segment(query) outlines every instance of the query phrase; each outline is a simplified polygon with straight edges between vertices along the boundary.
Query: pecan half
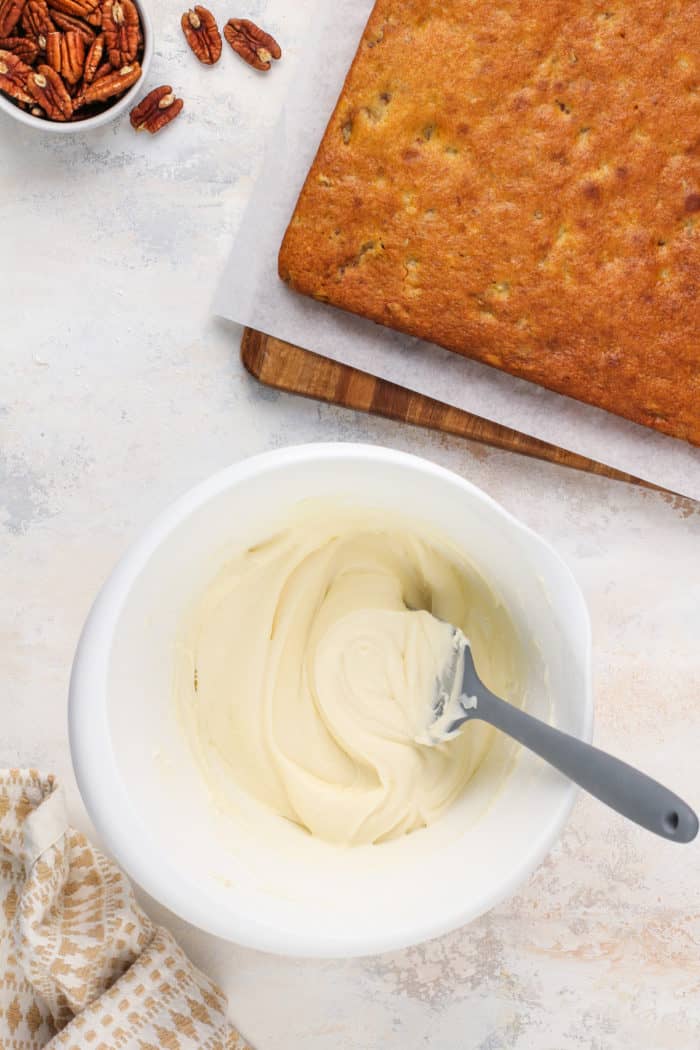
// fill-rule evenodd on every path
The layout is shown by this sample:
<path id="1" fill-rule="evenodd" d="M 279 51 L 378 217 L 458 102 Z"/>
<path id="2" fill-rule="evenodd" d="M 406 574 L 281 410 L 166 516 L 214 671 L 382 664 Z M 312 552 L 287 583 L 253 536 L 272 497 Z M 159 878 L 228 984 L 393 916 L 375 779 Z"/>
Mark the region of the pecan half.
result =
<path id="1" fill-rule="evenodd" d="M 74 30 L 70 30 L 64 33 L 53 32 L 48 35 L 46 52 L 47 56 L 47 63 L 70 85 L 76 85 L 83 75 L 85 60 L 85 44 L 83 38 Z"/>
<path id="2" fill-rule="evenodd" d="M 74 16 L 65 14 L 57 11 L 53 11 L 52 16 L 56 26 L 66 31 L 74 30 L 80 34 L 83 39 L 86 46 L 90 46 L 96 35 L 94 30 L 82 20 Z"/>
<path id="3" fill-rule="evenodd" d="M 276 40 L 269 34 L 247 19 L 239 19 L 231 18 L 224 27 L 224 36 L 234 51 L 250 65 L 261 71 L 266 71 L 270 69 L 272 59 L 281 59 L 282 52 Z"/>
<path id="4" fill-rule="evenodd" d="M 37 70 L 32 70 L 30 75 L 27 79 L 27 87 L 30 94 L 52 120 L 63 122 L 71 117 L 73 110 L 73 103 L 59 75 L 50 66 L 41 64 Z"/>
<path id="5" fill-rule="evenodd" d="M 135 130 L 140 131 L 145 130 L 152 134 L 156 133 L 176 118 L 182 110 L 184 104 L 182 99 L 176 98 L 170 85 L 164 85 L 153 90 L 130 112 L 130 121 Z"/>
<path id="6" fill-rule="evenodd" d="M 23 61 L 32 64 L 36 59 L 40 50 L 38 44 L 32 37 L 8 37 L 4 38 L 0 38 L 0 49 L 11 52 Z"/>
<path id="7" fill-rule="evenodd" d="M 64 14 L 71 15 L 78 18 L 86 19 L 99 7 L 99 0 L 48 0 L 49 9 Z"/>
<path id="8" fill-rule="evenodd" d="M 83 38 L 75 31 L 68 31 L 63 34 L 62 47 L 62 75 L 67 84 L 74 85 L 79 82 L 84 72 L 86 48 Z"/>
<path id="9" fill-rule="evenodd" d="M 92 84 L 88 85 L 74 100 L 74 108 L 78 109 L 91 103 L 100 102 L 124 93 L 141 77 L 141 67 L 139 63 L 135 62 L 94 80 Z"/>
<path id="10" fill-rule="evenodd" d="M 28 36 L 33 38 L 38 44 L 40 51 L 45 51 L 48 34 L 56 29 L 52 20 L 45 0 L 27 0 L 22 17 L 22 26 Z"/>
<path id="11" fill-rule="evenodd" d="M 138 12 L 132 0 L 105 0 L 102 10 L 102 26 L 106 38 L 108 57 L 113 66 L 119 70 L 134 60 L 137 54 L 139 45 L 140 22 Z"/>
<path id="12" fill-rule="evenodd" d="M 45 46 L 47 64 L 60 73 L 61 69 L 61 45 L 62 33 L 58 31 L 54 30 L 47 34 Z"/>
<path id="13" fill-rule="evenodd" d="M 85 85 L 88 85 L 94 81 L 98 69 L 102 61 L 105 44 L 105 40 L 104 33 L 100 33 L 90 46 L 85 59 L 83 71 L 83 80 Z"/>
<path id="14" fill-rule="evenodd" d="M 200 62 L 207 64 L 214 64 L 219 60 L 222 50 L 222 40 L 214 17 L 209 10 L 202 6 L 196 6 L 183 14 L 181 18 L 181 27 L 191 49 Z"/>
<path id="15" fill-rule="evenodd" d="M 0 50 L 0 91 L 4 92 L 17 101 L 32 104 L 32 97 L 28 92 L 28 79 L 33 70 L 15 54 L 7 50 Z"/>
<path id="16" fill-rule="evenodd" d="M 0 36 L 5 37 L 10 35 L 20 19 L 26 0 L 0 0 Z"/>

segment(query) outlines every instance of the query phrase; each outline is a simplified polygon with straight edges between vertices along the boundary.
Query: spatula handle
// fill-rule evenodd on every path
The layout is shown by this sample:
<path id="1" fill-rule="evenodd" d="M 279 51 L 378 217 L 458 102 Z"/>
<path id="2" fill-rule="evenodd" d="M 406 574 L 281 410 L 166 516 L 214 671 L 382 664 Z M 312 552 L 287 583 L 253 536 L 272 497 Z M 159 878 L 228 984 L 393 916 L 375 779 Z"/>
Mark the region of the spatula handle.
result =
<path id="1" fill-rule="evenodd" d="M 691 842 L 698 833 L 698 817 L 689 805 L 664 786 L 626 763 L 597 748 L 548 725 L 483 689 L 480 693 L 476 710 L 470 713 L 472 717 L 486 721 L 533 751 L 585 790 L 630 820 L 668 840 L 683 843 Z"/>

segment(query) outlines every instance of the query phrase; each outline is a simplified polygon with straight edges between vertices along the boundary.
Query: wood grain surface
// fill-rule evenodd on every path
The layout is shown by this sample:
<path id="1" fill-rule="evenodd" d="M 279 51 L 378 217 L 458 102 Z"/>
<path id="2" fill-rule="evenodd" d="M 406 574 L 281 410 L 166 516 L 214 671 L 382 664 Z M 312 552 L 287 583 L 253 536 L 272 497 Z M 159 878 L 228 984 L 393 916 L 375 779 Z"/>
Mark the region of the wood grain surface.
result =
<path id="1" fill-rule="evenodd" d="M 648 487 L 654 487 L 629 475 L 589 459 L 433 399 L 246 327 L 241 341 L 241 358 L 247 370 L 263 384 L 307 397 L 481 442 L 487 445 L 599 475 Z"/>

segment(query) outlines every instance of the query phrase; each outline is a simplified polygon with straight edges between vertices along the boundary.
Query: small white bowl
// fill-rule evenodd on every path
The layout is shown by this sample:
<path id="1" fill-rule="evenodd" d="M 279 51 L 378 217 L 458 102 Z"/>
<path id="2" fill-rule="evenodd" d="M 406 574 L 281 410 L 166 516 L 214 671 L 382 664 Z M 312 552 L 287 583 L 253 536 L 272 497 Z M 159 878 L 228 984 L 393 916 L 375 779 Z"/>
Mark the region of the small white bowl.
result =
<path id="1" fill-rule="evenodd" d="M 524 750 L 494 798 L 489 795 L 488 757 L 463 795 L 435 825 L 381 846 L 337 850 L 269 816 L 288 829 L 289 842 L 282 849 L 265 820 L 214 808 L 176 713 L 172 687 L 176 642 L 185 612 L 228 558 L 279 525 L 287 510 L 305 497 L 341 498 L 349 503 L 391 510 L 434 527 L 460 546 L 503 599 L 519 632 L 532 639 L 530 711 L 589 741 L 592 730 L 590 626 L 584 599 L 572 575 L 556 552 L 469 481 L 422 459 L 380 447 L 349 444 L 318 444 L 271 452 L 237 464 L 197 486 L 162 514 L 120 561 L 91 610 L 76 653 L 70 689 L 69 730 L 76 777 L 90 816 L 117 861 L 154 897 L 186 920 L 215 935 L 255 948 L 282 954 L 334 957 L 364 955 L 398 948 L 442 934 L 472 920 L 515 891 L 541 861 L 559 835 L 574 802 L 576 787 Z"/>
<path id="2" fill-rule="evenodd" d="M 141 76 L 124 95 L 101 113 L 83 120 L 61 122 L 33 116 L 16 105 L 3 94 L 0 94 L 0 110 L 6 113 L 26 126 L 53 134 L 72 134 L 90 130 L 105 126 L 134 105 L 137 97 L 144 87 L 153 56 L 154 44 L 152 22 L 142 0 L 134 0 L 140 16 L 144 40 Z"/>

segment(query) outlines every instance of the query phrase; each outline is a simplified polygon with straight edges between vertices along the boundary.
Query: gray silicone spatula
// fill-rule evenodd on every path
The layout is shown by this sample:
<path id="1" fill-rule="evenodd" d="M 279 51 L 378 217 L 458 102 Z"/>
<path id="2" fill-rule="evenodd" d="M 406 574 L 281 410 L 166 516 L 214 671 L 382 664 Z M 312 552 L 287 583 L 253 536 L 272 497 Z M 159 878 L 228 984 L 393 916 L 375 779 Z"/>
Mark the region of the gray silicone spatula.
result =
<path id="1" fill-rule="evenodd" d="M 698 817 L 689 805 L 664 786 L 622 761 L 535 718 L 490 692 L 479 678 L 475 668 L 470 645 L 461 631 L 454 627 L 453 653 L 438 679 L 432 711 L 426 733 L 420 737 L 422 743 L 436 744 L 451 738 L 469 720 L 478 719 L 489 723 L 538 755 L 589 793 L 635 823 L 671 841 L 683 843 L 691 842 L 698 833 Z"/>

